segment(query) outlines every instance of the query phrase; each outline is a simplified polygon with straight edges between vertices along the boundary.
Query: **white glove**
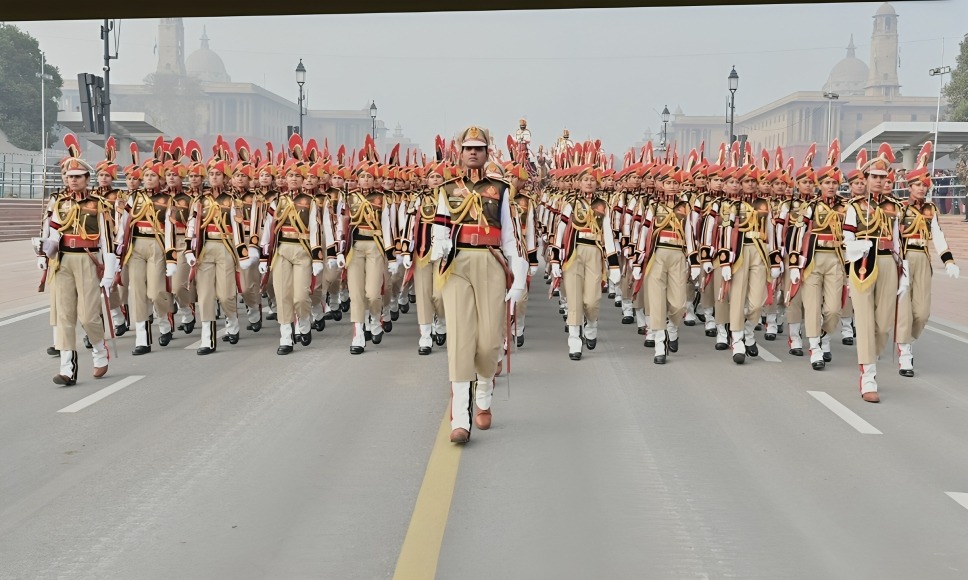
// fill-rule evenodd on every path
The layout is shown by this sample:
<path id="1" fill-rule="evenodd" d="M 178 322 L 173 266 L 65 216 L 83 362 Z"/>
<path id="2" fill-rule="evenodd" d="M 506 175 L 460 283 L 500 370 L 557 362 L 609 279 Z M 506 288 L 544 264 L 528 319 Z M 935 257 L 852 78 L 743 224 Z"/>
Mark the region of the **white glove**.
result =
<path id="1" fill-rule="evenodd" d="M 177 269 L 177 264 L 173 263 L 166 263 L 166 277 L 172 277 L 176 275 Z"/>
<path id="2" fill-rule="evenodd" d="M 431 255 L 431 260 L 435 261 L 449 255 L 452 249 L 452 241 L 448 238 L 440 238 L 434 240 L 432 244 Z"/>
<path id="3" fill-rule="evenodd" d="M 790 279 L 792 284 L 799 284 L 801 277 L 801 273 L 799 268 L 791 268 L 790 273 Z"/>
<path id="4" fill-rule="evenodd" d="M 699 266 L 692 266 L 690 269 L 690 278 L 693 280 L 697 280 L 701 274 L 702 270 Z"/>
<path id="5" fill-rule="evenodd" d="M 268 261 L 261 261 L 258 267 L 259 271 L 260 274 L 264 275 L 268 273 L 269 269 L 269 265 Z"/>
<path id="6" fill-rule="evenodd" d="M 345 267 L 346 265 L 346 261 L 344 256 L 342 253 L 338 253 L 336 257 L 336 261 L 337 267 L 341 269 Z"/>
<path id="7" fill-rule="evenodd" d="M 732 276 L 731 267 L 728 265 L 724 265 L 721 270 L 722 272 L 722 276 L 724 281 L 730 281 Z"/>
<path id="8" fill-rule="evenodd" d="M 104 288 L 106 291 L 110 291 L 113 285 L 113 277 L 109 278 L 105 277 L 100 280 L 100 286 Z"/>
<path id="9" fill-rule="evenodd" d="M 770 268 L 771 278 L 775 280 L 776 279 L 780 276 L 782 272 L 782 268 L 778 266 L 774 266 Z"/>
<path id="10" fill-rule="evenodd" d="M 623 256 L 627 259 L 631 257 L 631 253 L 632 251 L 630 246 L 626 246 L 622 248 L 622 252 Z"/>
<path id="11" fill-rule="evenodd" d="M 388 270 L 390 275 L 392 276 L 396 275 L 400 265 L 400 262 L 396 260 L 388 263 Z"/>
<path id="12" fill-rule="evenodd" d="M 509 302 L 513 312 L 515 306 L 523 297 L 525 293 L 525 288 L 517 287 L 512 285 L 512 288 L 508 291 L 504 300 Z"/>
<path id="13" fill-rule="evenodd" d="M 48 258 L 45 256 L 38 256 L 37 261 L 37 265 L 39 270 L 46 270 L 48 267 Z"/>
<path id="14" fill-rule="evenodd" d="M 247 258 L 240 260 L 240 269 L 245 270 L 250 268 L 255 265 L 259 257 L 250 255 Z"/>
<path id="15" fill-rule="evenodd" d="M 49 237 L 43 240 L 42 247 L 44 253 L 49 257 L 53 257 L 59 249 L 59 244 L 61 237 L 61 233 L 55 230 L 51 230 Z"/>
<path id="16" fill-rule="evenodd" d="M 872 246 L 872 242 L 869 240 L 850 240 L 845 242 L 845 257 L 848 262 L 853 262 L 861 259 L 866 256 L 869 250 Z"/>
<path id="17" fill-rule="evenodd" d="M 960 269 L 958 265 L 952 262 L 945 265 L 945 270 L 949 277 L 954 278 L 960 278 Z"/>
<path id="18" fill-rule="evenodd" d="M 533 276 L 537 273 L 538 267 L 534 265 L 530 265 L 528 270 L 528 274 L 529 276 Z"/>
<path id="19" fill-rule="evenodd" d="M 185 259 L 190 268 L 196 266 L 197 260 L 195 256 L 194 253 L 185 251 Z"/>
<path id="20" fill-rule="evenodd" d="M 330 269 L 337 269 L 338 267 L 336 258 L 328 258 L 326 262 L 326 267 Z"/>
<path id="21" fill-rule="evenodd" d="M 619 268 L 610 268 L 609 270 L 608 277 L 609 281 L 613 284 L 619 284 L 621 280 L 621 272 Z"/>
<path id="22" fill-rule="evenodd" d="M 641 280 L 642 276 L 642 271 L 640 266 L 634 266 L 632 270 L 632 276 L 635 281 Z"/>
<path id="23" fill-rule="evenodd" d="M 318 276 L 324 271 L 324 266 L 323 262 L 319 261 L 314 261 L 312 264 L 312 276 Z"/>
<path id="24" fill-rule="evenodd" d="M 410 269 L 412 265 L 412 260 L 411 256 L 405 254 L 402 258 L 402 266 L 404 270 Z"/>
<path id="25" fill-rule="evenodd" d="M 702 269 L 704 273 L 708 274 L 712 272 L 713 270 L 713 266 L 712 262 L 703 262 L 702 265 Z"/>
<path id="26" fill-rule="evenodd" d="M 899 285 L 897 293 L 897 297 L 901 297 L 906 293 L 910 286 L 909 265 L 908 260 L 902 260 L 902 266 L 903 270 L 899 281 Z"/>
<path id="27" fill-rule="evenodd" d="M 32 248 L 36 254 L 40 254 L 44 252 L 44 239 L 39 237 L 32 237 L 31 242 Z"/>
<path id="28" fill-rule="evenodd" d="M 557 263 L 553 263 L 551 266 L 551 271 L 552 277 L 557 278 L 562 278 L 562 272 L 561 265 Z"/>

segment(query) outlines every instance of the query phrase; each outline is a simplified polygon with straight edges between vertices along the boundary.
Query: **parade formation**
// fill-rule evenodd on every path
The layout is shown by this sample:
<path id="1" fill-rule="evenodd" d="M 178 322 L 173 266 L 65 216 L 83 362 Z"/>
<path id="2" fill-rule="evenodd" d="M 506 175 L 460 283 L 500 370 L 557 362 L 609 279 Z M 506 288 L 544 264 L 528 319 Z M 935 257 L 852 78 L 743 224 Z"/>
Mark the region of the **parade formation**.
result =
<path id="1" fill-rule="evenodd" d="M 960 274 L 929 198 L 931 142 L 925 143 L 912 170 L 902 176 L 910 197 L 893 198 L 895 157 L 889 145 L 859 153 L 855 167 L 841 169 L 839 141 L 794 160 L 781 150 L 755 152 L 750 144 L 724 143 L 708 158 L 704 146 L 681 154 L 672 146 L 656 152 L 651 143 L 617 157 L 596 141 L 573 142 L 566 130 L 551 148 L 534 151 L 525 119 L 507 139 L 508 162 L 488 129 L 471 125 L 450 141 L 438 135 L 431 158 L 395 147 L 382 157 L 370 137 L 358 152 L 293 135 L 284 147 L 253 148 L 243 137 L 231 143 L 219 137 L 209 156 L 195 140 L 158 138 L 147 160 L 132 145 L 129 164 L 121 169 L 115 139 L 106 141 L 104 158 L 91 165 L 73 134 L 64 138 L 69 154 L 60 164 L 64 186 L 50 197 L 36 247 L 43 288 L 49 288 L 54 345 L 47 352 L 60 360 L 54 384 L 75 385 L 80 373 L 76 328 L 81 325 L 96 379 L 107 375 L 115 337 L 134 331 L 134 356 L 154 354 L 178 333 L 202 335 L 197 355 L 211 355 L 265 329 L 279 329 L 277 355 L 288 355 L 347 314 L 353 330 L 348 353 L 358 356 L 379 345 L 413 304 L 419 333 L 414 339 L 418 357 L 446 345 L 451 393 L 451 442 L 467 443 L 473 426 L 489 429 L 495 376 L 510 371 L 512 351 L 525 345 L 527 302 L 539 295 L 538 270 L 563 319 L 562 353 L 575 362 L 597 347 L 604 294 L 625 325 L 634 326 L 656 365 L 674 363 L 683 327 L 700 327 L 709 341 L 709 357 L 728 350 L 732 364 L 745 365 L 759 356 L 758 341 L 786 340 L 789 351 L 819 372 L 834 362 L 834 341 L 845 347 L 836 361 L 857 359 L 862 400 L 878 403 L 878 360 L 893 335 L 899 375 L 914 377 L 914 346 L 930 314 L 932 251 L 953 278 Z M 125 190 L 113 187 L 123 177 Z"/>

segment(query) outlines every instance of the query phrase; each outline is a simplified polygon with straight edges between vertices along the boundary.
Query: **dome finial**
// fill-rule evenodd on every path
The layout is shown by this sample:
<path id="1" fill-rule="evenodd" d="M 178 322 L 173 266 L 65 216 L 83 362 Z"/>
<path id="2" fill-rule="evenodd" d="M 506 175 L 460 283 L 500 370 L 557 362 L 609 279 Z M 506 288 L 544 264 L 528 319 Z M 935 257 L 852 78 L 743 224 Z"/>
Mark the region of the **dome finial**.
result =
<path id="1" fill-rule="evenodd" d="M 847 58 L 854 58 L 856 51 L 853 36 L 851 33 L 849 44 L 847 48 Z"/>
<path id="2" fill-rule="evenodd" d="M 203 34 L 201 38 L 200 37 L 201 43 L 201 48 L 209 48 L 209 38 L 207 35 L 207 28 L 204 24 L 203 27 Z"/>

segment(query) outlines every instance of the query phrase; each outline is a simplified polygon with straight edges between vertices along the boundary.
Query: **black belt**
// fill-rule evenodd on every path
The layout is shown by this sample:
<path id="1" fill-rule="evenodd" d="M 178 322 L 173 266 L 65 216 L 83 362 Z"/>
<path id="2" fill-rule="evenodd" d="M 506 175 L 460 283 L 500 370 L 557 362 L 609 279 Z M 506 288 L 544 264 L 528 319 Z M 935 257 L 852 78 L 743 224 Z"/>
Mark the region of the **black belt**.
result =
<path id="1" fill-rule="evenodd" d="M 575 243 L 579 244 L 597 246 L 597 242 L 594 240 L 590 240 L 581 238 L 577 238 Z"/>

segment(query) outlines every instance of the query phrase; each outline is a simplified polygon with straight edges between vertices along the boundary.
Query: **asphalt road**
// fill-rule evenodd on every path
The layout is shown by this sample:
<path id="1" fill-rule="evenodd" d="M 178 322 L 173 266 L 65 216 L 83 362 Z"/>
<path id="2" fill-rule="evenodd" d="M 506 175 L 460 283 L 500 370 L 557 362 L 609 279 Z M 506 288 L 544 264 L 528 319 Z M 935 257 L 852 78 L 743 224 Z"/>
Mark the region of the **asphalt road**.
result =
<path id="1" fill-rule="evenodd" d="M 964 378 L 968 328 L 933 325 L 915 346 L 916 378 L 902 378 L 888 352 L 880 364 L 881 405 L 860 400 L 853 348 L 834 343 L 834 362 L 822 373 L 786 353 L 785 342 L 759 342 L 778 362 L 761 357 L 739 367 L 696 327 L 682 329 L 680 352 L 658 367 L 632 326 L 619 325 L 620 311 L 605 301 L 598 348 L 578 362 L 569 361 L 562 319 L 540 283 L 532 295 L 526 344 L 513 355 L 511 384 L 499 377 L 490 432 L 473 431 L 471 442 L 460 451 L 439 438 L 449 396 L 444 348 L 419 358 L 414 310 L 402 316 L 391 334 L 360 357 L 349 355 L 349 320 L 332 324 L 289 357 L 276 356 L 276 324 L 201 358 L 190 348 L 199 331 L 141 357 L 132 357 L 133 332 L 123 337 L 106 378 L 93 380 L 88 352 L 82 350 L 80 382 L 71 388 L 51 384 L 58 362 L 43 351 L 52 342 L 46 314 L 0 318 L 0 578 L 361 578 L 523 579 L 598 578 L 964 578 L 968 576 L 968 394 Z M 398 567 L 403 545 L 427 547 L 437 558 L 417 557 L 416 572 Z M 111 385 L 124 387 L 75 412 L 60 412 Z M 443 512 L 422 509 L 418 496 L 443 505 Z M 451 479 L 432 465 L 453 467 Z"/>

